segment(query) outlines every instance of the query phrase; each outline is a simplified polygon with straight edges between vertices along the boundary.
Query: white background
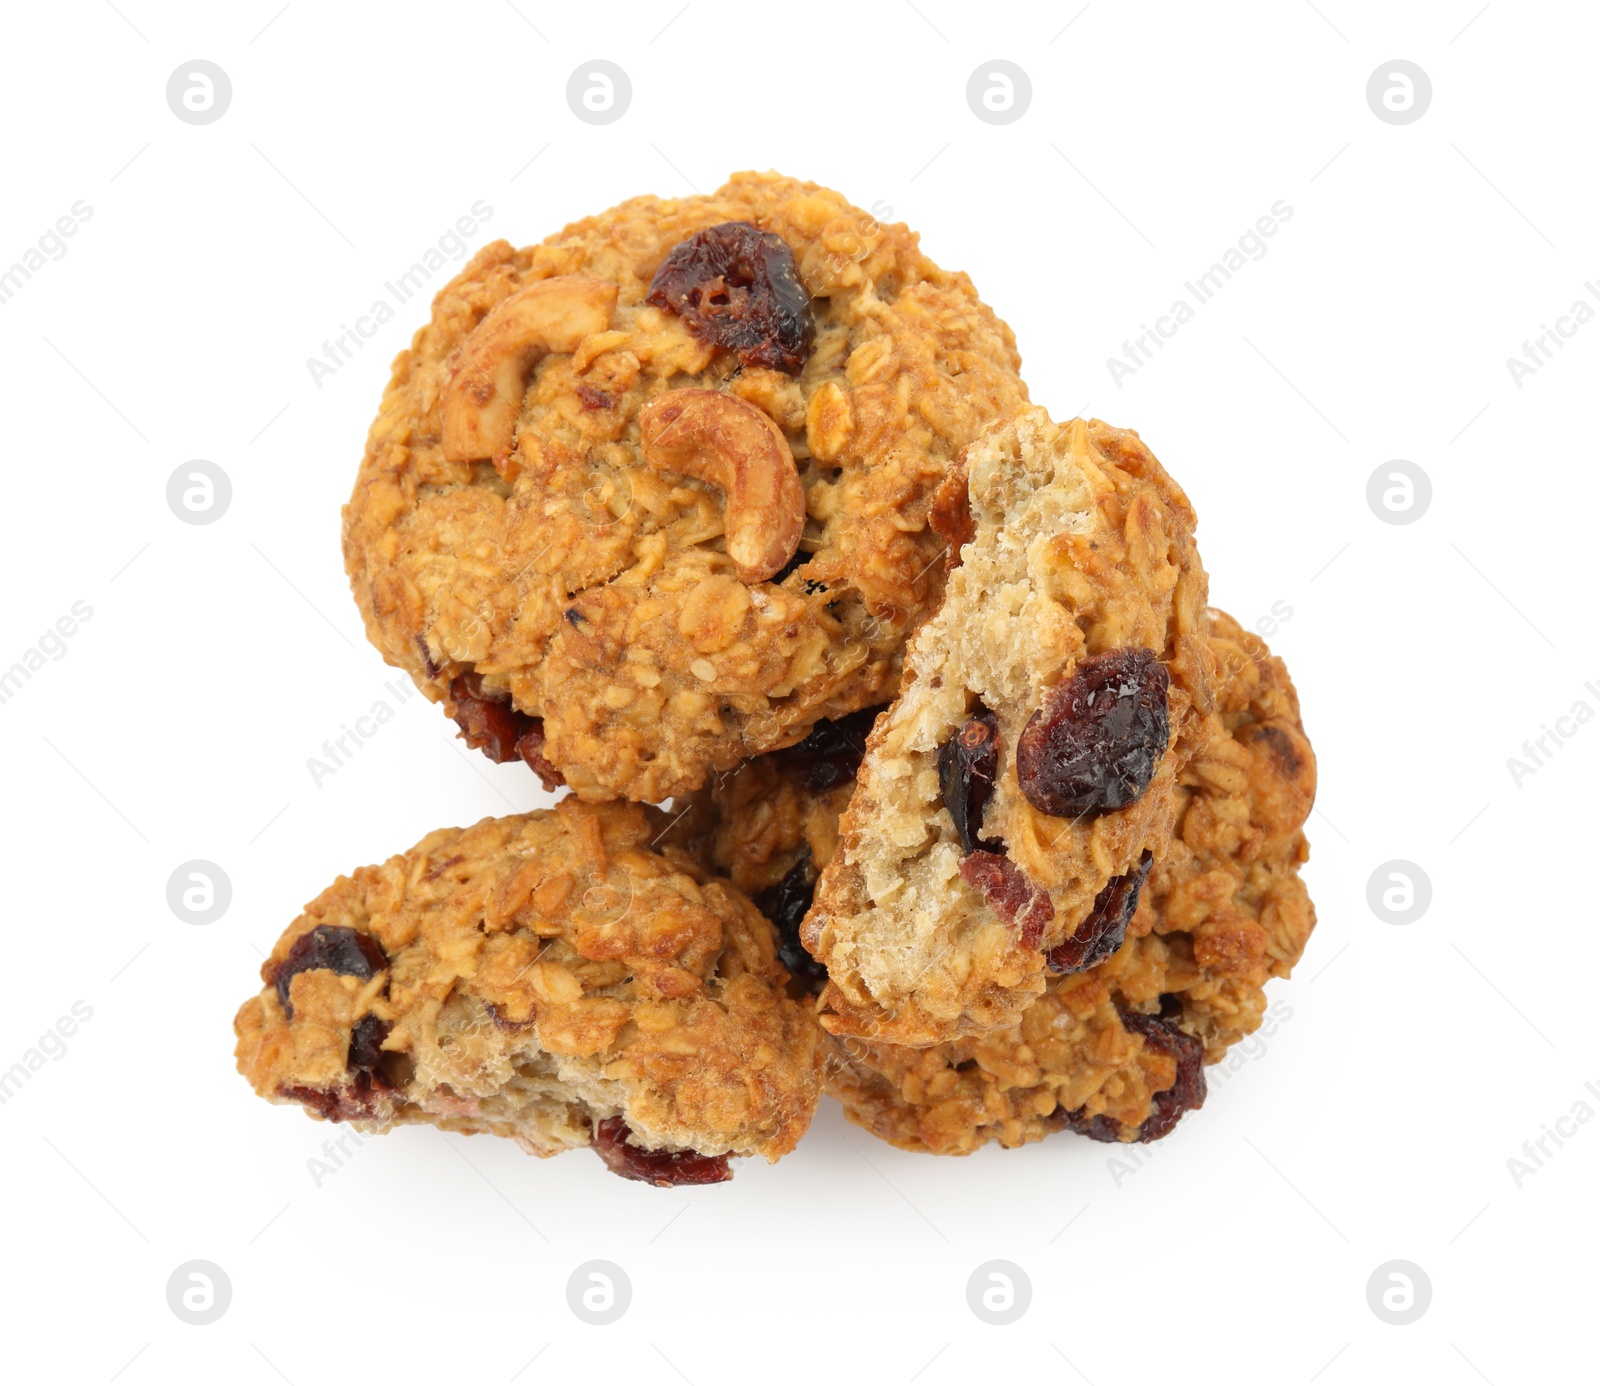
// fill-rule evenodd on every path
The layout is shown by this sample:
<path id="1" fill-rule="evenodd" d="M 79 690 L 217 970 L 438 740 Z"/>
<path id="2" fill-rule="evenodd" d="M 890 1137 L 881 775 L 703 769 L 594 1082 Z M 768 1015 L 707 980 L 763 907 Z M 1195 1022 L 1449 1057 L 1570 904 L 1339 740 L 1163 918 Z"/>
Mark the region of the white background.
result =
<path id="1" fill-rule="evenodd" d="M 1517 1187 L 1506 1161 L 1600 1085 L 1594 1022 L 1593 792 L 1600 726 L 1591 721 L 1518 788 L 1505 761 L 1600 681 L 1594 601 L 1596 324 L 1518 388 L 1505 363 L 1598 279 L 1593 7 L 1502 3 L 952 4 L 569 6 L 487 0 L 451 5 L 72 3 L 7 8 L 2 266 L 82 198 L 93 217 L 0 311 L 0 366 L 9 413 L 0 668 L 82 600 L 94 615 L 0 711 L 9 859 L 2 1068 L 80 1000 L 94 1015 L 0 1110 L 5 1167 L 0 1372 L 15 1381 L 314 1383 L 363 1379 L 948 1382 L 1023 1375 L 1087 1382 L 1541 1382 L 1590 1375 L 1597 1122 L 1582 1127 Z M 482 233 L 528 243 L 633 194 L 707 191 L 746 166 L 812 177 L 910 224 L 1015 327 L 1035 399 L 1138 428 L 1192 495 L 1215 600 L 1247 622 L 1290 606 L 1272 640 L 1297 679 L 1322 772 L 1308 877 L 1322 920 L 1297 976 L 1272 988 L 1291 1014 L 1140 1169 L 1117 1174 L 1108 1148 L 1071 1137 L 949 1161 L 894 1152 L 824 1108 L 797 1153 L 716 1189 L 665 1191 L 617 1181 L 586 1153 L 539 1163 L 507 1144 L 413 1128 L 368 1141 L 318 1186 L 306 1164 L 337 1129 L 256 1100 L 232 1068 L 230 1021 L 277 934 L 335 874 L 403 849 L 431 828 L 545 803 L 527 772 L 463 753 L 442 715 L 415 697 L 339 773 L 314 787 L 305 760 L 388 691 L 345 586 L 338 520 L 391 359 L 424 316 L 418 301 L 318 389 L 305 364 L 479 198 L 495 209 Z M 1115 384 L 1105 362 L 1279 199 L 1293 218 L 1137 375 Z M 580 1324 L 563 1293 L 573 1267 L 599 1257 L 626 1268 L 634 1303 L 615 1326 Z M 632 108 L 609 127 L 580 124 L 563 97 L 570 72 L 600 56 L 631 74 Z M 964 100 L 973 66 L 999 56 L 1027 69 L 1033 104 L 1014 125 L 981 124 Z M 180 525 L 164 501 L 168 475 L 195 457 L 226 469 L 234 499 L 215 525 Z M 233 104 L 214 125 L 182 124 L 164 101 L 169 73 L 199 56 L 230 74 Z M 230 911 L 201 928 L 166 907 L 167 876 L 191 857 L 220 863 L 234 886 Z M 1397 56 L 1428 71 L 1433 105 L 1412 125 L 1383 124 L 1365 103 L 1368 75 Z M 967 1310 L 967 1276 L 994 1257 L 1022 1266 L 1034 1288 L 1027 1315 L 995 1328 Z M 1433 504 L 1414 525 L 1381 524 L 1365 502 L 1368 475 L 1398 457 L 1427 471 Z M 191 1327 L 167 1308 L 168 1275 L 196 1257 L 224 1267 L 234 1298 L 218 1323 Z M 1434 899 L 1416 924 L 1387 925 L 1366 904 L 1373 868 L 1400 857 L 1427 871 Z M 1434 1291 L 1427 1314 L 1396 1328 L 1368 1309 L 1367 1277 L 1395 1257 L 1423 1267 Z"/>

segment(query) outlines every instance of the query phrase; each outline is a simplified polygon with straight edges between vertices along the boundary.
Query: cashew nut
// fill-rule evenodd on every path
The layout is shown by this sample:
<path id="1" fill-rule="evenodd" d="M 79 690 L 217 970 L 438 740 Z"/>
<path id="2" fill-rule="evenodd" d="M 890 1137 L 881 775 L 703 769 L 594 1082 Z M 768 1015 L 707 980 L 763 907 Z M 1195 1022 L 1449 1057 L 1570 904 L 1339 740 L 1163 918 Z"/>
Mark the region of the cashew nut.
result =
<path id="1" fill-rule="evenodd" d="M 639 414 L 643 456 L 648 465 L 721 487 L 724 494 L 724 529 L 726 549 L 741 579 L 747 584 L 766 580 L 782 569 L 797 550 L 806 519 L 805 500 L 792 454 L 782 432 L 759 408 L 737 397 L 708 389 L 686 388 L 668 392 L 647 404 Z"/>
<path id="2" fill-rule="evenodd" d="M 443 395 L 442 447 L 448 461 L 465 461 L 491 458 L 510 450 L 528 376 L 544 354 L 573 352 L 584 338 L 607 329 L 619 290 L 614 282 L 586 276 L 570 275 L 540 280 L 506 297 L 488 313 L 454 353 Z"/>

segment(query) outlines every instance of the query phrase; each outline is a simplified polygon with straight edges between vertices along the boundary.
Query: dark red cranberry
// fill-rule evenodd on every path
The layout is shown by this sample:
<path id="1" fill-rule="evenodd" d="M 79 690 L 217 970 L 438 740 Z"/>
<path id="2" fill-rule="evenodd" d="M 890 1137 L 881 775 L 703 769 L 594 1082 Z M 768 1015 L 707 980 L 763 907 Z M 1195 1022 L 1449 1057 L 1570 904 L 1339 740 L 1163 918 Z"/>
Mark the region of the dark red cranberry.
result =
<path id="1" fill-rule="evenodd" d="M 963 724 L 953 736 L 940 747 L 938 755 L 938 774 L 943 802 L 952 819 L 964 852 L 970 853 L 982 846 L 991 851 L 1000 850 L 997 844 L 980 842 L 979 835 L 984 810 L 992 794 L 999 757 L 999 731 L 997 715 L 982 709 Z"/>
<path id="2" fill-rule="evenodd" d="M 650 1151 L 637 1146 L 630 1141 L 631 1131 L 622 1117 L 615 1116 L 599 1120 L 593 1131 L 594 1148 L 608 1168 L 619 1176 L 652 1184 L 658 1187 L 711 1184 L 731 1180 L 727 1155 L 705 1156 L 692 1151 Z"/>
<path id="3" fill-rule="evenodd" d="M 1205 1100 L 1204 1047 L 1200 1040 L 1178 1028 L 1172 1021 L 1123 1009 L 1120 1016 L 1124 1028 L 1141 1036 L 1148 1045 L 1177 1059 L 1177 1073 L 1173 1086 L 1152 1096 L 1150 1113 L 1128 1139 L 1140 1143 L 1149 1143 L 1168 1135 L 1186 1111 L 1199 1109 Z M 1125 1129 L 1120 1122 L 1103 1114 L 1088 1118 L 1080 1108 L 1066 1114 L 1066 1123 L 1076 1132 L 1097 1140 L 1111 1142 L 1125 1139 Z"/>
<path id="4" fill-rule="evenodd" d="M 544 789 L 551 792 L 565 784 L 563 772 L 545 757 L 544 752 L 546 741 L 542 719 L 528 717 L 526 727 L 518 738 L 515 747 L 517 754 L 538 777 Z"/>
<path id="5" fill-rule="evenodd" d="M 1017 755 L 1019 787 L 1030 803 L 1042 813 L 1065 817 L 1093 816 L 1134 803 L 1145 791 L 1168 744 L 1168 673 L 1154 651 L 1130 646 L 1083 659 L 1071 678 L 1052 688 L 1019 737 Z"/>
<path id="6" fill-rule="evenodd" d="M 577 389 L 582 411 L 587 412 L 612 409 L 615 400 L 608 392 L 580 382 Z"/>
<path id="7" fill-rule="evenodd" d="M 508 701 L 482 695 L 480 682 L 472 676 L 459 676 L 451 682 L 451 701 L 448 710 L 461 729 L 461 734 L 469 748 L 480 750 L 497 764 L 517 758 L 516 744 L 524 729 L 521 717 Z"/>
<path id="8" fill-rule="evenodd" d="M 1018 926 L 1020 944 L 1030 949 L 1038 948 L 1044 931 L 1053 918 L 1053 906 L 1047 893 L 1034 884 L 1018 866 L 1002 854 L 979 848 L 964 856 L 958 869 L 964 881 L 980 891 L 991 908 L 1009 923 Z"/>
<path id="9" fill-rule="evenodd" d="M 317 1089 L 296 1085 L 285 1085 L 279 1089 L 279 1094 L 300 1103 L 325 1119 L 333 1122 L 382 1119 L 390 1107 L 392 1088 L 378 1075 L 363 1071 L 357 1072 L 351 1084 L 335 1089 Z"/>
<path id="10" fill-rule="evenodd" d="M 798 277 L 791 249 L 780 237 L 746 222 L 729 222 L 702 230 L 673 248 L 654 275 L 646 302 L 680 316 L 698 339 L 732 352 L 744 366 L 774 368 L 796 376 L 812 351 L 815 332 L 808 295 Z"/>
<path id="11" fill-rule="evenodd" d="M 304 971 L 324 969 L 365 980 L 387 967 L 387 959 L 378 943 L 372 936 L 348 926 L 336 925 L 319 925 L 295 939 L 284 959 L 273 971 L 269 979 L 275 986 L 286 1016 L 292 1018 L 293 1008 L 290 999 L 290 983 L 294 975 Z"/>
<path id="12" fill-rule="evenodd" d="M 447 710 L 461 729 L 462 738 L 470 748 L 479 750 L 497 764 L 520 759 L 537 774 L 544 788 L 551 792 L 565 783 L 563 773 L 543 755 L 545 739 L 542 719 L 525 714 L 514 708 L 507 694 L 488 695 L 483 692 L 481 678 L 473 671 L 453 679 Z M 567 616 L 577 625 L 576 613 L 568 611 Z"/>
<path id="13" fill-rule="evenodd" d="M 812 902 L 817 875 L 808 850 L 777 884 L 760 892 L 753 897 L 756 906 L 774 926 L 778 934 L 778 956 L 799 992 L 819 994 L 828 979 L 826 969 L 807 952 L 799 940 L 800 925 Z"/>
<path id="14" fill-rule="evenodd" d="M 802 741 L 780 753 L 785 767 L 793 770 L 802 788 L 812 794 L 824 793 L 855 779 L 865 752 L 866 740 L 883 705 L 858 711 L 837 719 L 818 721 Z"/>
<path id="15" fill-rule="evenodd" d="M 391 1028 L 389 1024 L 370 1012 L 356 1023 L 352 1030 L 347 1060 L 347 1068 L 353 1071 L 377 1072 L 381 1056 L 381 1047 Z"/>
<path id="16" fill-rule="evenodd" d="M 1110 956 L 1120 947 L 1137 909 L 1140 892 L 1151 868 L 1152 854 L 1146 850 L 1134 871 L 1111 878 L 1095 899 L 1088 915 L 1070 937 L 1047 954 L 1047 964 L 1051 972 L 1060 974 L 1082 972 Z"/>

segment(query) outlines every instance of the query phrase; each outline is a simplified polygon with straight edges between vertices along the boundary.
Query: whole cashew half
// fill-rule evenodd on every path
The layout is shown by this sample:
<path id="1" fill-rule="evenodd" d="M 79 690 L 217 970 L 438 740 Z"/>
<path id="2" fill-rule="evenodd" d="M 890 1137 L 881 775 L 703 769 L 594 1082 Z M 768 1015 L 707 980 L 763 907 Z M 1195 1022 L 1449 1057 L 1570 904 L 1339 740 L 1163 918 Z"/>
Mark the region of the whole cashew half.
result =
<path id="1" fill-rule="evenodd" d="M 726 548 L 741 580 L 748 584 L 766 580 L 782 569 L 796 551 L 806 522 L 805 499 L 792 453 L 782 432 L 759 408 L 738 397 L 707 389 L 685 388 L 668 392 L 649 402 L 639 414 L 643 456 L 653 468 L 672 471 L 721 488 L 724 494 L 724 528 Z"/>
<path id="2" fill-rule="evenodd" d="M 449 461 L 487 459 L 510 450 L 529 372 L 546 353 L 572 353 L 584 338 L 607 329 L 617 299 L 618 285 L 598 278 L 571 275 L 537 281 L 503 299 L 482 320 L 453 354 L 442 402 L 442 448 Z"/>

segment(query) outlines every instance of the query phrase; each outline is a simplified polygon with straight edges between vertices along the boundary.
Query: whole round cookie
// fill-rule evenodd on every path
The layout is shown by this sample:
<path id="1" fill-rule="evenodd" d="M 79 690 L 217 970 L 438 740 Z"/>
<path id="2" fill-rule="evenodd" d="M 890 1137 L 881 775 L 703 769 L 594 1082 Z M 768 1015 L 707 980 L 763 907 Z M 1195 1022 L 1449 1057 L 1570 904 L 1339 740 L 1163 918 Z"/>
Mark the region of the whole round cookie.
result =
<path id="1" fill-rule="evenodd" d="M 952 537 L 952 561 L 943 604 L 911 640 L 900 696 L 875 725 L 840 833 L 840 847 L 821 875 L 801 939 L 828 974 L 820 1018 L 836 1034 L 920 1047 L 1014 1025 L 1054 972 L 1082 972 L 1116 946 L 1126 903 L 1171 838 L 1180 776 L 1204 737 L 1212 697 L 1205 642 L 1206 577 L 1193 540 L 1195 517 L 1188 500 L 1134 433 L 1083 419 L 1057 425 L 1040 409 L 1027 409 L 971 446 L 936 501 L 934 524 Z"/>
<path id="2" fill-rule="evenodd" d="M 265 988 L 242 1006 L 235 1020 L 237 1064 L 259 1095 L 366 1129 L 426 1121 L 447 1130 L 508 1136 L 537 1156 L 592 1144 L 615 1173 L 661 1185 L 716 1182 L 728 1178 L 728 1155 L 780 1156 L 795 1147 L 816 1108 L 822 1037 L 808 1008 L 789 998 L 771 927 L 738 889 L 705 873 L 681 848 L 652 846 L 669 824 L 660 812 L 635 805 L 587 805 L 570 796 L 554 809 L 432 832 L 408 852 L 335 881 L 288 927 L 261 970 Z"/>
<path id="3" fill-rule="evenodd" d="M 1214 1064 L 1261 1023 L 1268 979 L 1289 975 L 1310 936 L 1316 916 L 1297 871 L 1309 855 L 1302 828 L 1315 792 L 1315 759 L 1302 727 L 1296 693 L 1282 661 L 1223 612 L 1211 610 L 1208 645 L 1218 684 L 1206 742 L 1179 778 L 1176 835 L 1126 907 L 1125 932 L 1112 954 L 1085 971 L 1055 976 L 1013 1027 L 923 1049 L 830 1037 L 824 1085 L 856 1124 L 905 1149 L 962 1155 L 991 1140 L 1012 1147 L 1068 1127 L 1097 1139 L 1149 1141 L 1165 1134 L 1206 1096 L 1202 1065 Z M 839 788 L 813 789 L 845 767 L 847 748 L 831 759 L 785 753 L 761 758 L 713 780 L 689 802 L 672 832 L 710 868 L 731 874 L 792 940 L 819 872 L 836 852 Z M 815 993 L 827 975 L 794 959 L 788 970 Z"/>
<path id="4" fill-rule="evenodd" d="M 881 224 L 827 188 L 771 174 L 743 173 L 710 197 L 634 199 L 522 250 L 500 241 L 484 247 L 434 301 L 431 320 L 397 359 L 344 518 L 345 564 L 372 643 L 460 722 L 468 742 L 498 760 L 523 758 L 551 788 L 563 780 L 582 798 L 660 801 L 698 786 L 707 772 L 801 739 L 815 722 L 887 700 L 898 681 L 905 639 L 940 599 L 944 538 L 927 525 L 930 502 L 956 455 L 986 427 L 1026 403 L 1012 332 L 978 299 L 967 277 L 933 265 L 906 226 Z"/>

